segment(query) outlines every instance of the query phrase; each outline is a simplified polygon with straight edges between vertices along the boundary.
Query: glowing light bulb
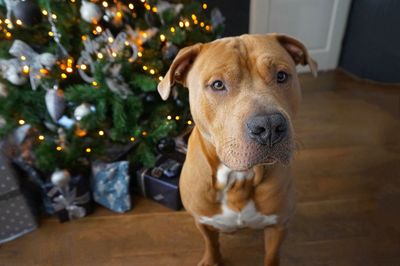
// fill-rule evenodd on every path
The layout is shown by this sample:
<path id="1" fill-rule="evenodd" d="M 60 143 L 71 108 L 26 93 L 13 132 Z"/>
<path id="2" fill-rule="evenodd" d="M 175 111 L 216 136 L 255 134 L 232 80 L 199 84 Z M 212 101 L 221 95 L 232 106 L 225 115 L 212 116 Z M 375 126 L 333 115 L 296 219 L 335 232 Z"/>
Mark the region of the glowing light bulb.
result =
<path id="1" fill-rule="evenodd" d="M 175 120 L 179 121 L 177 120 L 180 120 L 180 116 L 176 116 L 175 119 Z"/>
<path id="2" fill-rule="evenodd" d="M 108 2 L 104 1 L 102 3 L 103 7 L 107 8 L 108 6 Z"/>
<path id="3" fill-rule="evenodd" d="M 207 9 L 208 5 L 205 3 L 203 3 L 202 7 L 205 11 Z"/>
<path id="4" fill-rule="evenodd" d="M 119 19 L 120 18 L 122 17 L 122 13 L 118 11 L 117 13 L 116 11 L 116 15 Z"/>
<path id="5" fill-rule="evenodd" d="M 49 31 L 48 34 L 51 38 L 52 37 L 54 36 L 54 33 L 51 31 Z"/>
<path id="6" fill-rule="evenodd" d="M 172 118 L 171 114 L 170 116 L 169 114 L 167 117 L 168 120 L 171 120 Z"/>
<path id="7" fill-rule="evenodd" d="M 154 75 L 155 74 L 155 70 L 154 69 L 150 69 L 150 71 L 149 71 L 151 75 Z"/>
<path id="8" fill-rule="evenodd" d="M 100 60 L 101 59 L 104 57 L 102 53 L 98 53 L 97 56 Z"/>
<path id="9" fill-rule="evenodd" d="M 92 149 L 88 147 L 88 148 L 85 149 L 86 153 L 91 153 L 92 151 Z"/>
<path id="10" fill-rule="evenodd" d="M 62 79 L 66 79 L 67 77 L 68 76 L 64 73 L 61 73 L 61 77 Z"/>
<path id="11" fill-rule="evenodd" d="M 22 21 L 18 19 L 16 20 L 16 24 L 21 26 L 22 25 Z"/>
<path id="12" fill-rule="evenodd" d="M 187 123 L 188 125 L 192 125 L 194 123 L 190 120 L 188 120 Z"/>
<path id="13" fill-rule="evenodd" d="M 46 16 L 48 15 L 48 12 L 46 10 L 42 10 L 42 14 Z"/>
<path id="14" fill-rule="evenodd" d="M 157 7 L 153 7 L 152 10 L 155 14 L 158 10 Z"/>
<path id="15" fill-rule="evenodd" d="M 164 77 L 160 76 L 157 78 L 161 81 L 164 79 L 162 78 Z"/>
<path id="16" fill-rule="evenodd" d="M 189 27 L 190 25 L 189 21 L 185 21 L 184 25 L 185 23 L 185 27 Z"/>
<path id="17" fill-rule="evenodd" d="M 98 86 L 98 83 L 95 81 L 93 81 L 92 84 L 94 86 Z"/>
<path id="18" fill-rule="evenodd" d="M 160 35 L 160 39 L 163 43 L 166 39 L 166 36 L 163 34 Z"/>
<path id="19" fill-rule="evenodd" d="M 202 21 L 200 24 L 201 27 L 204 27 L 205 25 L 204 21 L 203 23 Z"/>
<path id="20" fill-rule="evenodd" d="M 108 41 L 109 43 L 113 43 L 114 39 L 112 37 L 108 37 Z"/>
<path id="21" fill-rule="evenodd" d="M 27 74 L 28 72 L 29 74 L 29 66 L 25 65 L 23 67 L 23 73 Z"/>
<path id="22" fill-rule="evenodd" d="M 84 64 L 80 65 L 80 67 L 82 70 L 86 70 L 87 68 L 88 67 Z"/>
<path id="23" fill-rule="evenodd" d="M 148 133 L 145 131 L 143 131 L 142 134 L 143 136 L 147 136 Z"/>
<path id="24" fill-rule="evenodd" d="M 101 130 L 97 133 L 101 136 L 104 136 L 104 131 Z"/>
<path id="25" fill-rule="evenodd" d="M 25 120 L 21 119 L 18 121 L 19 126 L 20 125 L 24 125 L 26 123 Z"/>
<path id="26" fill-rule="evenodd" d="M 133 138 L 132 136 L 130 139 L 131 142 L 134 142 L 135 140 L 134 136 Z"/>
<path id="27" fill-rule="evenodd" d="M 112 52 L 112 56 L 115 57 L 117 57 L 117 54 L 114 52 Z"/>
<path id="28" fill-rule="evenodd" d="M 67 67 L 66 70 L 68 73 L 72 73 L 73 71 L 74 70 L 70 67 Z"/>
<path id="29" fill-rule="evenodd" d="M 212 28 L 208 25 L 204 28 L 208 31 L 212 30 L 210 29 Z"/>
<path id="30" fill-rule="evenodd" d="M 142 55 L 142 52 L 138 52 L 137 56 L 138 54 L 138 57 L 142 57 L 143 53 Z"/>
<path id="31" fill-rule="evenodd" d="M 191 17 L 193 20 L 197 20 L 197 16 L 194 14 L 192 14 Z"/>
<path id="32" fill-rule="evenodd" d="M 133 10 L 134 8 L 134 4 L 130 3 L 128 6 L 129 9 Z"/>
<path id="33" fill-rule="evenodd" d="M 143 70 L 147 71 L 148 69 L 148 67 L 147 66 L 143 66 Z"/>
<path id="34" fill-rule="evenodd" d="M 57 146 L 56 149 L 58 151 L 62 151 L 62 147 L 61 146 Z"/>
<path id="35" fill-rule="evenodd" d="M 53 20 L 54 18 L 54 20 L 58 18 L 57 17 L 56 14 L 52 14 L 51 16 Z"/>
<path id="36" fill-rule="evenodd" d="M 39 135 L 38 138 L 38 140 L 42 141 L 46 138 L 42 135 Z"/>
<path id="37" fill-rule="evenodd" d="M 100 26 L 96 26 L 96 31 L 100 33 L 102 32 L 102 28 Z"/>
<path id="38" fill-rule="evenodd" d="M 181 21 L 180 20 L 179 25 L 181 28 L 184 27 L 184 23 Z"/>
<path id="39" fill-rule="evenodd" d="M 173 27 L 171 27 L 170 30 L 173 34 L 175 32 L 175 28 Z"/>

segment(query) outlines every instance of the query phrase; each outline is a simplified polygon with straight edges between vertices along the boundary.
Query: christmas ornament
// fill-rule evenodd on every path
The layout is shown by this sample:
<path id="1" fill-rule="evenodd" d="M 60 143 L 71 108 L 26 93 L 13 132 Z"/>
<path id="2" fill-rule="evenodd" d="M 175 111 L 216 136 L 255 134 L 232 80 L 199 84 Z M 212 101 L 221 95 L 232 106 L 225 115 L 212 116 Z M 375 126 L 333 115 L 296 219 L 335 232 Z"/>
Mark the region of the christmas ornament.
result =
<path id="1" fill-rule="evenodd" d="M 8 95 L 8 91 L 6 85 L 2 83 L 0 83 L 0 97 L 7 97 Z"/>
<path id="2" fill-rule="evenodd" d="M 65 116 L 63 116 L 58 120 L 58 124 L 62 126 L 67 129 L 69 129 L 75 124 L 75 120 L 68 117 L 64 115 Z"/>
<path id="3" fill-rule="evenodd" d="M 161 153 L 170 153 L 174 151 L 175 149 L 175 143 L 174 139 L 170 138 L 161 138 L 157 144 L 157 150 Z"/>
<path id="4" fill-rule="evenodd" d="M 22 65 L 25 72 L 25 68 L 29 72 L 29 76 L 32 89 L 35 91 L 41 82 L 41 77 L 47 73 L 55 64 L 57 60 L 55 56 L 49 53 L 38 54 L 28 45 L 22 41 L 18 40 L 15 40 L 12 45 L 9 51 L 10 54 L 18 58 L 20 65 Z"/>
<path id="5" fill-rule="evenodd" d="M 225 20 L 225 18 L 222 14 L 219 9 L 215 8 L 211 11 L 211 24 L 213 28 L 216 28 L 223 24 Z"/>
<path id="6" fill-rule="evenodd" d="M 162 53 L 164 61 L 165 60 L 170 60 L 174 59 L 179 50 L 172 42 L 166 42 L 165 46 L 162 49 Z"/>
<path id="7" fill-rule="evenodd" d="M 6 125 L 6 121 L 1 115 L 0 117 L 0 129 L 4 127 Z"/>
<path id="8" fill-rule="evenodd" d="M 64 151 L 67 147 L 67 143 L 68 144 L 67 140 L 67 136 L 63 128 L 58 128 L 57 132 L 58 134 L 58 140 L 56 140 L 56 142 Z"/>
<path id="9" fill-rule="evenodd" d="M 91 113 L 93 107 L 89 104 L 88 103 L 84 103 L 80 105 L 74 110 L 74 116 L 77 121 L 80 121 L 82 118 Z"/>
<path id="10" fill-rule="evenodd" d="M 138 49 L 136 45 L 128 41 L 127 33 L 121 31 L 115 38 L 109 30 L 105 30 L 101 35 L 93 40 L 87 38 L 84 42 L 84 48 L 78 61 L 78 65 L 84 65 L 89 66 L 89 71 L 93 74 L 95 70 L 95 61 L 94 57 L 98 58 L 99 53 L 109 62 L 102 69 L 102 70 L 106 77 L 106 83 L 110 90 L 118 94 L 124 99 L 132 93 L 129 88 L 128 84 L 126 84 L 120 72 L 121 72 L 122 65 L 118 63 L 115 63 L 116 57 L 123 54 L 125 48 L 131 49 L 131 56 L 126 59 L 130 62 L 137 60 Z M 88 73 L 80 68 L 78 71 L 83 80 L 91 84 L 95 79 L 87 74 Z"/>
<path id="11" fill-rule="evenodd" d="M 64 113 L 66 105 L 65 104 L 64 92 L 60 89 L 54 88 L 56 89 L 48 90 L 46 93 L 45 98 L 45 102 L 48 112 L 50 116 L 55 122 L 59 120 L 62 116 Z"/>
<path id="12" fill-rule="evenodd" d="M 171 10 L 177 15 L 180 13 L 184 6 L 182 5 L 184 4 L 172 4 L 166 1 L 158 1 L 157 6 L 157 14 L 159 14 L 161 23 L 164 24 L 165 24 L 165 22 L 163 18 L 163 13 L 167 10 Z"/>
<path id="13" fill-rule="evenodd" d="M 25 84 L 27 80 L 25 76 L 23 75 L 22 71 L 22 67 L 18 59 L 10 59 L 6 60 L 4 59 L 0 59 L 0 72 L 3 78 L 7 80 L 11 83 L 15 85 L 21 85 Z"/>
<path id="14" fill-rule="evenodd" d="M 121 1 L 114 1 L 114 5 L 106 9 L 105 14 L 103 18 L 106 22 L 109 22 L 115 27 L 119 28 L 124 25 L 123 20 L 123 14 L 125 13 L 129 13 L 130 11 L 128 7 Z"/>
<path id="15" fill-rule="evenodd" d="M 81 18 L 87 22 L 97 24 L 100 20 L 103 15 L 103 13 L 100 7 L 97 5 L 89 1 L 83 0 L 80 9 Z"/>
<path id="16" fill-rule="evenodd" d="M 125 82 L 120 72 L 122 65 L 120 64 L 114 64 L 111 66 L 107 66 L 109 75 L 106 79 L 106 83 L 110 90 L 115 93 L 119 95 L 122 99 L 126 99 L 129 95 L 133 95 L 132 94 L 129 87 Z M 103 71 L 106 73 L 107 69 Z"/>
<path id="17" fill-rule="evenodd" d="M 59 187 L 63 187 L 68 185 L 71 180 L 71 178 L 70 173 L 66 170 L 58 170 L 54 172 L 53 173 L 51 176 L 51 182 L 55 185 Z"/>
<path id="18" fill-rule="evenodd" d="M 13 13 L 16 19 L 19 19 L 22 23 L 23 25 L 32 26 L 33 26 L 41 22 L 42 16 L 41 11 L 36 1 L 34 0 L 25 0 L 21 1 L 17 1 L 17 2 L 12 10 Z"/>
<path id="19" fill-rule="evenodd" d="M 53 34 L 53 38 L 56 43 L 57 43 L 58 49 L 58 57 L 61 58 L 65 58 L 69 57 L 68 53 L 64 46 L 61 43 L 61 39 L 62 35 L 61 34 L 58 30 L 55 24 L 53 19 L 53 15 L 50 9 L 48 11 L 48 20 L 51 26 L 51 31 Z"/>

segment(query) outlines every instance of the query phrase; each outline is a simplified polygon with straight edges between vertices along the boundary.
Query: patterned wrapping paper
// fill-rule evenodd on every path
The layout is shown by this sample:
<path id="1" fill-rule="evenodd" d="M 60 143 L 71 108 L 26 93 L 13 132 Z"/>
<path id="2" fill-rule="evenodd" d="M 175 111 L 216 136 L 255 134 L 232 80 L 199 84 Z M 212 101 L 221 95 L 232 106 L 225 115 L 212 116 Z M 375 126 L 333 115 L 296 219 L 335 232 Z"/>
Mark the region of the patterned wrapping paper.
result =
<path id="1" fill-rule="evenodd" d="M 10 241 L 34 230 L 37 228 L 36 220 L 29 207 L 24 196 L 22 195 L 14 172 L 11 167 L 11 163 L 5 155 L 0 151 L 0 244 L 6 242 Z"/>
<path id="2" fill-rule="evenodd" d="M 109 163 L 95 162 L 92 167 L 92 188 L 94 201 L 113 211 L 121 213 L 128 211 L 132 208 L 131 199 L 129 192 L 129 185 L 130 181 L 129 170 L 129 165 L 128 161 L 118 161 L 120 162 Z"/>

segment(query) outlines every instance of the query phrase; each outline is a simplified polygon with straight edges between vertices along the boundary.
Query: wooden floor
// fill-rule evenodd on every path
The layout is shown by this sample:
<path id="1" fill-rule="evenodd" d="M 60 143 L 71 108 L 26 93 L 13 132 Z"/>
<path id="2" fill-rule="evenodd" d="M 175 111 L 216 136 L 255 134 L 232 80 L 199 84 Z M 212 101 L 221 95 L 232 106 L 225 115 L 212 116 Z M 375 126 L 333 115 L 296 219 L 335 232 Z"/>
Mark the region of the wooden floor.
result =
<path id="1" fill-rule="evenodd" d="M 295 122 L 300 146 L 293 168 L 298 190 L 298 210 L 288 238 L 283 247 L 282 265 L 330 265 L 339 266 L 400 265 L 400 86 L 385 86 L 357 81 L 340 72 L 327 72 L 314 79 L 307 75 L 301 77 L 304 95 L 302 110 Z M 12 242 L 0 246 L 0 265 L 134 265 L 139 266 L 196 265 L 202 254 L 202 241 L 194 226 L 191 217 L 184 212 L 172 212 L 152 202 L 137 198 L 135 210 L 123 215 L 115 215 L 101 208 L 93 215 L 81 220 L 61 225 L 54 218 L 42 221 L 40 229 Z M 262 265 L 263 255 L 263 245 L 262 234 L 258 231 L 245 231 L 232 235 L 222 235 L 223 254 L 228 265 Z"/>

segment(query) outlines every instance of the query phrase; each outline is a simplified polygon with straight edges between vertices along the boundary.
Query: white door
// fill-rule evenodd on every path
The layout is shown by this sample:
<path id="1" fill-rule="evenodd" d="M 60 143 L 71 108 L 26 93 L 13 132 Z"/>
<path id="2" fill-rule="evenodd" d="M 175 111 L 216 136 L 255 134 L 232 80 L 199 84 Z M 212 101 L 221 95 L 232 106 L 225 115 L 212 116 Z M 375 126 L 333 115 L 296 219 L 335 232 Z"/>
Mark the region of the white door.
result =
<path id="1" fill-rule="evenodd" d="M 319 70 L 329 70 L 337 67 L 343 38 L 351 0 L 251 0 L 250 17 L 250 33 L 266 33 L 273 32 L 284 33 L 295 37 L 303 42 L 309 50 L 312 57 L 318 62 Z"/>

